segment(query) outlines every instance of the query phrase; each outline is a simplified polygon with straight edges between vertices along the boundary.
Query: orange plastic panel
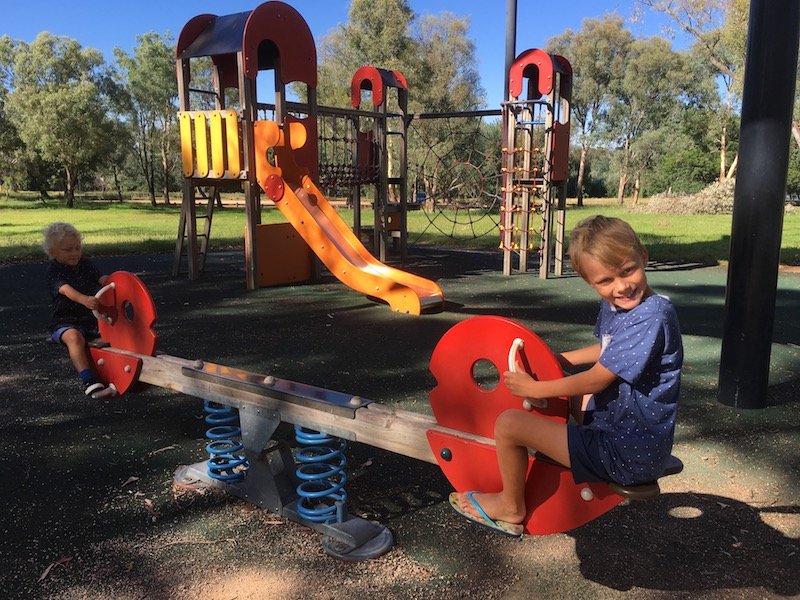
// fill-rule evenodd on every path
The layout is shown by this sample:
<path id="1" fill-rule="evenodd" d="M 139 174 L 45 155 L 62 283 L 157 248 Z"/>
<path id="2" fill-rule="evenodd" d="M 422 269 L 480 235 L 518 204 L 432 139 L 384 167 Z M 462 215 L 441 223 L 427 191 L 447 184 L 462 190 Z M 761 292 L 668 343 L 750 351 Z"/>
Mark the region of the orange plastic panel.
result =
<path id="1" fill-rule="evenodd" d="M 526 483 L 526 504 L 529 509 L 524 521 L 525 531 L 530 534 L 539 535 L 568 531 L 586 523 L 607 512 L 622 502 L 623 498 L 613 493 L 605 483 L 575 484 L 569 469 L 546 460 L 530 457 Z M 463 492 L 474 490 L 493 492 L 501 490 L 502 486 L 494 447 L 435 430 L 428 430 L 427 436 L 432 449 L 443 472 L 456 491 Z"/>
<path id="2" fill-rule="evenodd" d="M 141 358 L 115 353 L 103 348 L 97 348 L 91 347 L 90 354 L 95 366 L 96 371 L 102 380 L 108 384 L 113 384 L 120 396 L 128 391 L 133 384 L 137 381 L 143 364 Z"/>
<path id="3" fill-rule="evenodd" d="M 479 316 L 464 321 L 451 328 L 441 339 L 433 353 L 429 368 L 438 381 L 430 396 L 430 403 L 439 426 L 492 439 L 497 416 L 508 409 L 521 408 L 522 400 L 512 395 L 502 382 L 502 373 L 508 370 L 509 352 L 516 337 L 524 341 L 518 356 L 523 368 L 539 380 L 555 379 L 564 376 L 555 356 L 538 336 L 511 320 L 493 316 Z M 544 534 L 567 531 L 592 520 L 620 503 L 623 497 L 613 493 L 605 483 L 575 484 L 569 469 L 543 458 L 531 456 L 526 481 L 526 503 L 529 510 L 524 522 L 526 531 L 531 534 Z M 445 475 L 456 490 L 462 492 L 473 490 L 491 492 L 503 489 L 494 447 L 439 430 L 428 430 L 427 436 L 433 452 Z M 495 389 L 485 389 L 479 386 L 473 373 L 473 366 L 479 361 L 487 361 L 496 367 L 498 380 Z M 535 410 L 545 417 L 566 423 L 569 405 L 565 398 L 549 399 L 547 408 Z"/>
<path id="4" fill-rule="evenodd" d="M 101 297 L 101 312 L 111 317 L 111 324 L 99 319 L 99 329 L 102 338 L 109 343 L 112 347 L 150 356 L 154 355 L 157 343 L 157 337 L 153 329 L 157 316 L 155 305 L 144 283 L 134 274 L 124 271 L 116 271 L 109 276 L 107 283 L 114 283 L 114 289 Z"/>
<path id="5" fill-rule="evenodd" d="M 511 320 L 494 316 L 478 316 L 459 323 L 446 332 L 437 345 L 431 358 L 430 369 L 437 381 L 437 385 L 430 393 L 430 403 L 438 424 L 445 427 L 489 438 L 494 438 L 494 424 L 500 413 L 513 408 L 522 408 L 522 399 L 513 395 L 502 381 L 502 373 L 508 370 L 508 353 L 515 338 L 523 339 L 524 346 L 518 354 L 525 370 L 539 380 L 548 380 L 562 377 L 563 373 L 556 358 L 544 342 L 535 334 Z M 473 367 L 480 361 L 489 361 L 497 371 L 498 383 L 494 389 L 485 389 L 479 386 L 473 374 Z M 568 401 L 562 398 L 549 400 L 547 409 L 536 409 L 540 414 L 565 423 L 568 413 Z"/>

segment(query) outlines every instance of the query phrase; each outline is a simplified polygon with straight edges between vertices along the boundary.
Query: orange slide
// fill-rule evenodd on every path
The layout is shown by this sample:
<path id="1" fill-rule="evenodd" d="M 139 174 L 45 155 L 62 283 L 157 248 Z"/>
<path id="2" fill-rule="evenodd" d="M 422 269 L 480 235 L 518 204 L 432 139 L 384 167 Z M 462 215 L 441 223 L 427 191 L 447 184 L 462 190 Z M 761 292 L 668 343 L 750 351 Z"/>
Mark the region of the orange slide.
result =
<path id="1" fill-rule="evenodd" d="M 303 146 L 306 140 L 306 130 L 302 123 L 288 121 L 283 128 L 273 121 L 257 121 L 254 128 L 257 178 L 262 188 L 325 265 L 343 283 L 358 292 L 384 300 L 393 311 L 412 314 L 441 309 L 444 301 L 443 293 L 436 283 L 419 276 L 388 266 L 374 258 L 326 199 L 303 168 L 299 167 L 294 160 L 293 151 Z M 267 157 L 270 147 L 273 151 L 273 165 Z"/>

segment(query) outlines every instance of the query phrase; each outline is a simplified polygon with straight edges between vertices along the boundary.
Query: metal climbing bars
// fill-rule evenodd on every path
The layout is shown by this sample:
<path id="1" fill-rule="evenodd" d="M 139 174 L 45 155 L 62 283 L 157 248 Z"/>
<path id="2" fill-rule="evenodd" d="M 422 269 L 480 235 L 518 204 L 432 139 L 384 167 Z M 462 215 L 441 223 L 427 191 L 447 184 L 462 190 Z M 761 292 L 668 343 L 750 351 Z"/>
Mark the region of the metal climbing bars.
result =
<path id="1" fill-rule="evenodd" d="M 501 171 L 503 200 L 500 223 L 500 246 L 504 254 L 504 275 L 511 275 L 514 255 L 518 256 L 518 272 L 528 271 L 529 251 L 538 250 L 539 276 L 545 278 L 550 274 L 561 275 L 563 270 L 565 217 L 569 148 L 569 105 L 571 97 L 572 73 L 570 64 L 564 57 L 549 54 L 537 48 L 520 53 L 510 68 L 508 96 L 502 107 L 503 142 Z M 542 214 L 537 246 L 534 215 Z"/>

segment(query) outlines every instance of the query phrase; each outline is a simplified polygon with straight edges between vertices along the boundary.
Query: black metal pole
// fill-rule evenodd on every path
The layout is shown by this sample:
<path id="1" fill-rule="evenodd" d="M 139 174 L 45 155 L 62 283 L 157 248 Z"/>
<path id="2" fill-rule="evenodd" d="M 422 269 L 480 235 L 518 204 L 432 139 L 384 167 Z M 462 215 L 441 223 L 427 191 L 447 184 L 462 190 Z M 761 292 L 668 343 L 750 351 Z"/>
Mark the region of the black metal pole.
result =
<path id="1" fill-rule="evenodd" d="M 506 30 L 505 63 L 504 88 L 501 102 L 505 102 L 508 98 L 509 90 L 509 85 L 510 69 L 516 57 L 516 41 L 517 19 L 517 0 L 507 0 L 506 5 Z"/>
<path id="2" fill-rule="evenodd" d="M 787 174 L 792 113 L 794 98 L 800 28 L 800 0 L 751 0 L 742 110 L 738 171 L 735 192 L 719 377 L 718 400 L 723 404 L 740 408 L 764 408 L 766 402 Z"/>

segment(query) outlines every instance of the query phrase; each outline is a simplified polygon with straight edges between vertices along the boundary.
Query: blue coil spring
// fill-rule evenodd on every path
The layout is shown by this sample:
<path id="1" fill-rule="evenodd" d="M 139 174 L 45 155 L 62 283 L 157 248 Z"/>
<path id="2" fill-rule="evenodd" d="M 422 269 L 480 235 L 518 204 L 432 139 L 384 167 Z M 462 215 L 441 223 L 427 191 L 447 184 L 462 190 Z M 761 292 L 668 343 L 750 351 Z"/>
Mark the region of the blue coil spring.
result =
<path id="1" fill-rule="evenodd" d="M 295 453 L 295 459 L 299 465 L 296 470 L 296 475 L 301 481 L 296 490 L 299 497 L 297 504 L 297 512 L 303 519 L 318 523 L 342 523 L 346 515 L 346 504 L 347 494 L 344 488 L 347 478 L 344 470 L 347 462 L 344 453 L 346 441 L 332 436 L 295 425 L 296 442 L 301 446 Z"/>
<path id="2" fill-rule="evenodd" d="M 210 441 L 206 447 L 209 457 L 207 464 L 207 474 L 211 478 L 228 483 L 233 483 L 244 478 L 248 465 L 246 456 L 238 453 L 244 448 L 240 440 L 241 432 L 238 422 L 238 413 L 234 408 L 210 401 L 205 401 L 204 406 L 206 413 L 205 422 L 213 426 L 206 431 L 206 436 Z"/>

